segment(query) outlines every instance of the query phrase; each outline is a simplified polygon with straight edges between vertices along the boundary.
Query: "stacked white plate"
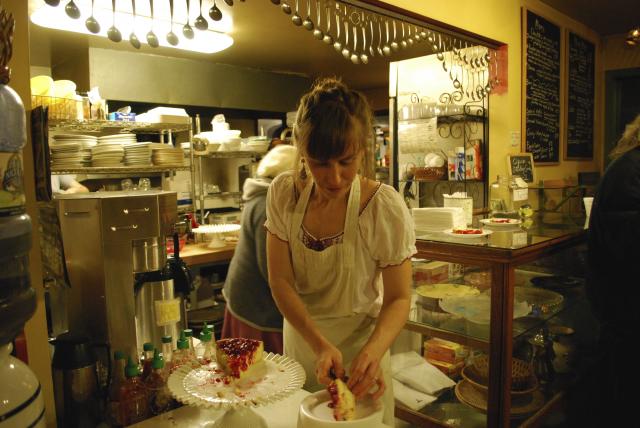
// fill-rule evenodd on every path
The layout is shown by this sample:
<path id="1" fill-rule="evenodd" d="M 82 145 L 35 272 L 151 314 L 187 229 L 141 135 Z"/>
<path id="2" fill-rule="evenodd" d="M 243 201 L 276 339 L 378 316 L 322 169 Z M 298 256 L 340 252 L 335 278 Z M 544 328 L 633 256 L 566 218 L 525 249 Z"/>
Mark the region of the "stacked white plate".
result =
<path id="1" fill-rule="evenodd" d="M 124 147 L 119 143 L 111 144 L 105 143 L 101 143 L 92 149 L 92 166 L 97 167 L 114 167 L 123 166 L 124 154 Z"/>
<path id="2" fill-rule="evenodd" d="M 77 168 L 85 166 L 84 161 L 87 159 L 84 153 L 82 152 L 80 143 L 72 142 L 67 143 L 60 143 L 51 146 L 51 167 L 54 169 Z M 88 158 L 90 161 L 90 154 Z"/>
<path id="3" fill-rule="evenodd" d="M 126 166 L 138 166 L 136 167 L 150 166 L 152 163 L 151 157 L 152 157 L 151 143 L 147 142 L 140 143 L 131 144 L 124 146 L 124 162 Z"/>
<path id="4" fill-rule="evenodd" d="M 154 165 L 161 166 L 182 166 L 184 159 L 184 154 L 183 150 L 179 148 L 175 148 L 171 145 L 165 144 L 151 144 L 152 153 L 152 160 Z"/>
<path id="5" fill-rule="evenodd" d="M 52 167 L 55 168 L 83 167 L 91 165 L 91 150 L 97 143 L 97 137 L 91 135 L 71 134 L 59 134 L 53 136 L 53 141 L 51 146 L 52 158 Z M 77 149 L 73 150 L 73 144 L 77 144 Z"/>
<path id="6" fill-rule="evenodd" d="M 102 136 L 98 137 L 97 140 L 99 145 L 104 144 L 115 144 L 117 143 L 121 145 L 131 144 L 136 142 L 136 135 L 131 133 L 121 133 L 117 134 Z"/>

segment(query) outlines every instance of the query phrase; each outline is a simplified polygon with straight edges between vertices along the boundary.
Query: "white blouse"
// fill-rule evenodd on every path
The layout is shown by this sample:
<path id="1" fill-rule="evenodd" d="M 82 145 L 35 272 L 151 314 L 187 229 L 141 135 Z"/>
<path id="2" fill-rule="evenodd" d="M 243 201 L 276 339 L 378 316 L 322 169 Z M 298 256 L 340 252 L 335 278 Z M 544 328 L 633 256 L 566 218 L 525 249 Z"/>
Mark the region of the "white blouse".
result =
<path id="1" fill-rule="evenodd" d="M 398 192 L 391 186 L 382 183 L 378 188 L 365 207 L 359 214 L 359 240 L 355 263 L 358 281 L 353 310 L 355 314 L 363 313 L 376 317 L 381 309 L 383 288 L 381 269 L 391 265 L 398 265 L 416 253 L 415 234 L 410 213 Z M 267 196 L 267 219 L 264 226 L 280 239 L 288 242 L 293 238 L 289 236 L 291 220 L 297 201 L 294 186 L 294 177 L 292 172 L 285 172 L 274 179 L 269 188 Z M 292 231 L 296 234 L 295 239 L 301 239 L 304 234 L 300 231 Z M 328 271 L 332 270 L 333 266 L 325 266 Z"/>

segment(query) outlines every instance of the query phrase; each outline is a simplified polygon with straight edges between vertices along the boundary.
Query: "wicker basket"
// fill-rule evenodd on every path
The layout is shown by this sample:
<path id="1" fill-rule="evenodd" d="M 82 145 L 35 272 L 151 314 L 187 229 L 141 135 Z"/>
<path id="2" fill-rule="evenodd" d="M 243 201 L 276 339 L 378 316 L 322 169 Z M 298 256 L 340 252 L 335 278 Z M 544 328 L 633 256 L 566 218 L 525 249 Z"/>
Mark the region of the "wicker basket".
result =
<path id="1" fill-rule="evenodd" d="M 434 181 L 446 178 L 446 174 L 447 170 L 445 166 L 440 167 L 416 167 L 411 169 L 415 180 Z"/>
<path id="2" fill-rule="evenodd" d="M 533 373 L 530 364 L 522 360 L 514 358 L 512 361 L 512 374 L 511 391 L 512 395 L 523 394 L 528 394 L 538 388 L 538 383 L 537 379 Z M 489 361 L 487 355 L 484 355 L 474 358 L 473 363 L 462 370 L 462 376 L 475 387 L 485 391 L 488 389 L 489 370 Z"/>

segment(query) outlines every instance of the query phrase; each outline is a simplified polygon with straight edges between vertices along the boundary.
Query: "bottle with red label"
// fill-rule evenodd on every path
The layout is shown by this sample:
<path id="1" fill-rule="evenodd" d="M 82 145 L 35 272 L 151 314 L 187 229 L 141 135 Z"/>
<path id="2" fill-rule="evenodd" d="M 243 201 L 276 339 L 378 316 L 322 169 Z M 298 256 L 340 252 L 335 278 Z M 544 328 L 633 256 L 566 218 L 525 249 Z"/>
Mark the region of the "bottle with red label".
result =
<path id="1" fill-rule="evenodd" d="M 146 390 L 141 380 L 139 367 L 137 363 L 133 358 L 129 357 L 125 370 L 126 379 L 120 390 L 119 396 L 121 412 L 123 419 L 124 425 L 130 425 L 141 421 L 147 418 L 149 414 L 148 409 L 148 403 Z"/>

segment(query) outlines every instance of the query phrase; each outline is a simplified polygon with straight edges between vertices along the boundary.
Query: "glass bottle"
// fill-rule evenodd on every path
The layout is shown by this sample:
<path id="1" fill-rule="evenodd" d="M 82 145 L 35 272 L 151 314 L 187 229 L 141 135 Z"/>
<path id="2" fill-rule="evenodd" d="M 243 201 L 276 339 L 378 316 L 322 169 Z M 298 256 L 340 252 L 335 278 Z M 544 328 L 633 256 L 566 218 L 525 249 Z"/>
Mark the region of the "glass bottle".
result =
<path id="1" fill-rule="evenodd" d="M 190 357 L 188 358 L 192 359 L 195 359 L 195 353 L 193 337 L 193 330 L 191 329 L 184 329 L 184 332 L 188 342 L 188 353 Z"/>
<path id="2" fill-rule="evenodd" d="M 151 371 L 151 365 L 153 357 L 154 348 L 152 343 L 147 342 L 143 344 L 143 352 L 140 359 L 140 363 L 142 367 L 142 378 L 143 380 L 148 376 Z"/>
<path id="3" fill-rule="evenodd" d="M 126 364 L 125 355 L 122 351 L 116 351 L 114 354 L 114 367 L 110 387 L 109 385 L 108 397 L 109 401 L 108 406 L 108 417 L 109 423 L 113 426 L 124 426 L 124 421 L 120 405 L 120 391 L 126 379 L 125 376 L 125 368 Z"/>
<path id="4" fill-rule="evenodd" d="M 510 191 L 509 184 L 506 177 L 498 175 L 496 180 L 490 186 L 490 213 L 492 217 L 504 217 L 508 214 L 510 201 Z"/>
<path id="5" fill-rule="evenodd" d="M 175 371 L 176 369 L 190 361 L 189 352 L 189 346 L 187 338 L 184 330 L 182 330 L 179 338 L 177 341 L 177 348 L 172 354 L 172 363 L 171 372 Z"/>
<path id="6" fill-rule="evenodd" d="M 209 364 L 212 360 L 212 356 L 214 355 L 213 348 L 213 333 L 205 322 L 199 338 L 200 338 L 199 351 L 197 353 L 200 364 L 205 365 Z"/>
<path id="7" fill-rule="evenodd" d="M 511 207 L 511 211 L 518 212 L 521 207 L 528 204 L 528 185 L 520 176 L 516 175 L 512 175 L 509 180 Z"/>
<path id="8" fill-rule="evenodd" d="M 125 368 L 125 373 L 126 379 L 121 388 L 119 396 L 121 412 L 123 419 L 124 425 L 130 425 L 142 421 L 148 417 L 147 395 L 140 376 L 140 370 L 136 361 L 130 356 L 128 362 Z"/>
<path id="9" fill-rule="evenodd" d="M 165 372 L 170 374 L 173 357 L 173 351 L 172 347 L 173 343 L 172 336 L 168 335 L 161 338 L 162 346 L 162 356 L 164 361 L 165 367 Z"/>
<path id="10" fill-rule="evenodd" d="M 171 408 L 172 399 L 167 387 L 165 373 L 164 369 L 165 365 L 164 360 L 156 348 L 151 365 L 151 371 L 148 376 L 144 381 L 144 385 L 147 393 L 149 411 L 151 415 L 157 415 L 163 413 Z"/>

